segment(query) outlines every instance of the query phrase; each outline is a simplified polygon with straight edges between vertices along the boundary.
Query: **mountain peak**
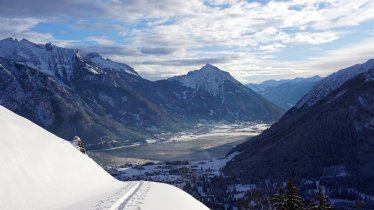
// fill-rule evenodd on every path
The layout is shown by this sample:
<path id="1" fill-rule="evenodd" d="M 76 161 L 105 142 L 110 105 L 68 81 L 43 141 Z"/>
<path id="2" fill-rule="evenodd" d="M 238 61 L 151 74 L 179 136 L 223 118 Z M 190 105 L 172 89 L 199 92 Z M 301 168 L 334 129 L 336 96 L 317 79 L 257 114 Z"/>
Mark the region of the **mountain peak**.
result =
<path id="1" fill-rule="evenodd" d="M 7 38 L 0 40 L 0 45 L 2 46 L 6 46 L 8 47 L 21 45 L 30 44 L 35 45 L 35 44 L 31 42 L 26 39 L 22 39 L 22 40 L 15 39 L 11 37 L 10 37 L 8 38 Z"/>
<path id="2" fill-rule="evenodd" d="M 0 40 L 0 41 L 5 42 L 13 42 L 17 41 L 18 43 L 18 40 L 11 37 L 7 37 L 9 38 L 6 38 L 2 40 Z"/>
<path id="3" fill-rule="evenodd" d="M 100 71 L 93 70 L 97 67 L 101 69 L 108 69 L 121 71 L 140 77 L 131 67 L 125 64 L 112 61 L 108 59 L 104 59 L 99 53 L 94 52 L 83 56 L 79 54 L 77 49 L 62 48 L 55 45 L 50 42 L 45 44 L 36 44 L 26 39 L 19 41 L 17 39 L 9 38 L 0 40 L 0 56 L 20 63 L 23 63 L 28 66 L 50 75 L 67 75 L 67 81 L 71 77 L 75 60 L 76 56 L 83 62 L 87 62 L 82 58 L 87 56 L 92 62 L 86 65 L 86 69 L 90 69 L 89 72 L 99 73 Z M 89 65 L 95 65 L 92 69 Z"/>
<path id="4" fill-rule="evenodd" d="M 215 66 L 208 63 L 204 65 L 200 70 L 206 71 L 213 70 L 218 70 L 222 71 L 217 67 Z"/>
<path id="5" fill-rule="evenodd" d="M 224 83 L 228 81 L 238 85 L 242 85 L 236 79 L 231 76 L 228 72 L 221 70 L 217 67 L 207 63 L 207 64 L 203 66 L 200 70 L 191 71 L 187 73 L 187 75 L 176 76 L 168 79 L 170 80 L 177 81 L 184 86 L 192 88 L 198 90 L 205 90 L 210 93 L 214 95 L 219 94 L 222 90 Z"/>
<path id="6" fill-rule="evenodd" d="M 49 75 L 54 75 L 58 74 L 63 75 L 62 71 L 65 71 L 66 75 L 70 76 L 71 70 L 66 68 L 66 66 L 72 64 L 74 59 L 75 51 L 71 49 L 61 48 L 56 46 L 51 43 L 41 44 L 36 44 L 26 39 L 23 39 L 19 41 L 17 39 L 9 38 L 0 41 L 0 56 L 6 59 L 25 64 L 27 66 L 40 71 Z"/>

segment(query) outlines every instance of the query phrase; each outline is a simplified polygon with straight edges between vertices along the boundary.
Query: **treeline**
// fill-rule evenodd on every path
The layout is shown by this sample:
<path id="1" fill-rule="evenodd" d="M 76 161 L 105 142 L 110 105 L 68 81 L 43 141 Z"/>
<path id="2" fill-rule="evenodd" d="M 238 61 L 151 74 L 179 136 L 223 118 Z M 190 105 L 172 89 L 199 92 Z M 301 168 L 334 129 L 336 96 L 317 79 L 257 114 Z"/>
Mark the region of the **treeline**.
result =
<path id="1" fill-rule="evenodd" d="M 297 182 L 298 188 L 295 183 L 290 181 L 285 184 L 283 182 L 273 183 L 264 181 L 255 185 L 254 188 L 249 189 L 245 192 L 240 192 L 236 187 L 237 180 L 221 176 L 208 178 L 204 176 L 198 178 L 193 185 L 187 184 L 185 190 L 213 210 L 302 210 L 328 210 L 332 209 L 339 210 L 359 210 L 374 209 L 370 197 L 366 198 L 358 193 L 348 189 L 332 189 L 328 188 L 324 185 L 320 185 L 315 182 L 305 183 Z M 338 199 L 333 206 L 328 196 Z"/>
<path id="2" fill-rule="evenodd" d="M 280 188 L 277 193 L 268 198 L 261 196 L 261 193 L 254 191 L 247 193 L 245 197 L 237 202 L 237 210 L 253 210 L 251 209 L 270 210 L 270 209 L 277 210 L 331 210 L 333 209 L 328 197 L 326 195 L 321 187 L 319 187 L 317 192 L 312 200 L 308 199 L 303 199 L 300 194 L 299 189 L 290 181 L 288 181 L 285 188 Z M 256 197 L 255 201 L 253 198 Z"/>

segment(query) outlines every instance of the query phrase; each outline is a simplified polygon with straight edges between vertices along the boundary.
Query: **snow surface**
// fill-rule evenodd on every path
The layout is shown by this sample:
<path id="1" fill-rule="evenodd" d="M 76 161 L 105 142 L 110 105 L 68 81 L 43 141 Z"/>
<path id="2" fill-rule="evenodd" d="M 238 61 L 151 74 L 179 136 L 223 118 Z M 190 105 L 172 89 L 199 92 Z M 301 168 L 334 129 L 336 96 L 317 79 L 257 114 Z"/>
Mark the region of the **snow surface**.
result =
<path id="1" fill-rule="evenodd" d="M 122 63 L 118 63 L 113 61 L 109 59 L 104 59 L 100 54 L 96 53 L 89 53 L 91 54 L 87 54 L 87 55 L 96 66 L 102 69 L 108 69 L 118 71 L 123 71 L 130 74 L 140 77 L 131 67 L 127 65 Z"/>
<path id="2" fill-rule="evenodd" d="M 15 114 L 0 105 L 0 139 L 1 143 L 0 152 L 0 209 L 5 210 L 60 209 L 79 210 L 92 209 L 96 210 L 109 209 L 209 209 L 186 193 L 170 185 L 148 182 L 121 182 L 113 178 L 90 158 L 76 149 L 72 144 L 52 134 L 28 120 Z"/>
<path id="3" fill-rule="evenodd" d="M 318 83 L 315 86 L 312 90 L 297 103 L 296 108 L 300 108 L 305 105 L 309 107 L 312 106 L 329 94 L 343 85 L 347 81 L 358 75 L 368 71 L 370 69 L 374 68 L 374 58 L 362 64 L 357 64 L 353 66 L 346 68 L 334 73 L 327 77 L 323 79 Z"/>
<path id="4" fill-rule="evenodd" d="M 9 38 L 8 39 L 0 40 L 0 56 L 17 62 L 25 64 L 30 67 L 38 70 L 42 72 L 50 75 L 54 75 L 57 73 L 63 76 L 63 71 L 70 77 L 72 73 L 72 69 L 74 58 L 78 53 L 76 50 L 70 49 L 61 48 L 53 45 L 49 43 L 45 45 L 41 45 L 35 44 L 25 39 L 20 40 Z"/>
<path id="5" fill-rule="evenodd" d="M 238 81 L 231 76 L 228 72 L 223 71 L 216 67 L 207 63 L 206 65 L 199 70 L 191 71 L 187 75 L 177 76 L 167 79 L 169 80 L 176 81 L 184 86 L 189 87 L 196 90 L 204 90 L 208 92 L 213 95 L 219 94 L 223 92 L 223 85 L 225 81 L 230 81 L 236 84 L 241 85 Z"/>
<path id="6" fill-rule="evenodd" d="M 7 39 L 0 40 L 0 56 L 31 67 L 49 75 L 67 75 L 67 79 L 71 79 L 73 71 L 74 64 L 78 59 L 85 63 L 86 59 L 90 59 L 93 65 L 86 64 L 85 69 L 89 72 L 96 74 L 104 73 L 103 69 L 108 69 L 116 71 L 120 71 L 140 77 L 131 67 L 125 64 L 119 63 L 103 58 L 97 53 L 90 53 L 86 55 L 82 55 L 75 49 L 62 48 L 49 43 L 45 44 L 45 45 L 33 43 L 25 39 L 19 41 L 16 39 L 9 38 Z"/>

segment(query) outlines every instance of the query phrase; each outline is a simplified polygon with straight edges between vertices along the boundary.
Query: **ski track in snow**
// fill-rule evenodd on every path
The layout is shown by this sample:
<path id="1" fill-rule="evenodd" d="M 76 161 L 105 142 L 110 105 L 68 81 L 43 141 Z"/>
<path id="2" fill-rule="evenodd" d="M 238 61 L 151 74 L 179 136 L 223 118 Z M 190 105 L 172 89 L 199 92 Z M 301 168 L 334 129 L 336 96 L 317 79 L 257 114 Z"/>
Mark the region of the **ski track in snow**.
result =
<path id="1" fill-rule="evenodd" d="M 208 208 L 185 192 L 170 185 L 145 181 L 121 182 L 115 179 L 106 172 L 88 156 L 83 154 L 70 143 L 52 134 L 28 120 L 0 106 L 0 137 L 1 141 L 0 154 L 0 210 L 28 210 L 32 209 L 45 210 L 57 209 L 62 210 L 69 210 L 73 209 L 80 210 L 128 209 L 133 210 L 139 209 L 150 210 L 156 209 L 169 210 L 182 209 L 186 210 L 197 209 L 206 210 Z"/>
<path id="2" fill-rule="evenodd" d="M 120 208 L 122 210 L 123 209 L 130 210 L 140 210 L 142 205 L 143 204 L 145 199 L 151 188 L 151 184 L 148 182 L 141 182 L 141 186 L 136 189 L 132 196 L 127 199 L 126 202 L 123 203 L 126 205 L 121 205 Z"/>
<path id="3" fill-rule="evenodd" d="M 137 210 L 141 209 L 143 202 L 151 187 L 150 184 L 142 181 L 138 182 L 132 182 L 126 185 L 115 193 L 109 196 L 105 199 L 97 203 L 93 210 L 108 210 L 106 209 L 115 210 Z"/>

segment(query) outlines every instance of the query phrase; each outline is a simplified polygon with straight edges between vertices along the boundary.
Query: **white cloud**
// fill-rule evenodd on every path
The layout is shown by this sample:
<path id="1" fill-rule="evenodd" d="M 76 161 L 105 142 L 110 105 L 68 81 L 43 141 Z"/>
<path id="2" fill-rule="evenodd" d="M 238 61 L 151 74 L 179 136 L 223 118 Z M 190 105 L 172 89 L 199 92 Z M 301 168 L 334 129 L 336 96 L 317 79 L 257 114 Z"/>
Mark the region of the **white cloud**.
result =
<path id="1" fill-rule="evenodd" d="M 43 21 L 33 18 L 4 18 L 0 16 L 0 24 L 1 32 L 6 32 L 11 33 L 9 32 L 17 33 L 29 30 L 41 22 Z"/>
<path id="2" fill-rule="evenodd" d="M 114 43 L 113 41 L 109 39 L 105 36 L 89 36 L 91 37 L 87 37 L 86 40 L 87 41 L 91 41 L 96 43 L 100 45 L 113 45 Z"/>
<path id="3" fill-rule="evenodd" d="M 43 21 L 38 19 L 32 18 L 6 18 L 0 17 L 0 37 L 7 38 L 7 37 L 11 37 L 19 39 L 23 39 L 23 38 L 34 41 L 34 42 L 38 43 L 42 43 L 46 42 L 46 40 L 50 41 L 55 40 L 52 34 L 50 33 L 40 33 L 32 31 L 31 29 Z"/>
<path id="4" fill-rule="evenodd" d="M 298 32 L 300 33 L 296 33 L 293 39 L 293 42 L 299 43 L 303 43 L 316 45 L 326 43 L 331 42 L 339 38 L 339 36 L 337 33 L 329 32 L 319 32 L 315 33 L 303 32 Z"/>
<path id="5" fill-rule="evenodd" d="M 265 51 L 268 53 L 278 52 L 281 49 L 285 47 L 285 45 L 279 43 L 275 43 L 273 44 L 266 45 L 262 45 L 258 48 L 260 49 L 258 50 Z"/>
<path id="6" fill-rule="evenodd" d="M 312 69 L 316 70 L 322 74 L 327 74 L 332 72 L 358 63 L 362 63 L 370 59 L 374 59 L 374 46 L 371 44 L 374 43 L 374 38 L 369 38 L 360 42 L 343 47 L 331 50 L 325 52 L 319 56 L 312 57 L 304 61 L 304 65 L 307 69 L 311 70 Z"/>
<path id="7" fill-rule="evenodd" d="M 349 35 L 349 27 L 357 25 L 374 19 L 374 1 L 368 0 L 306 0 L 272 1 L 268 3 L 257 3 L 248 1 L 232 0 L 193 0 L 189 1 L 169 0 L 140 0 L 136 1 L 126 0 L 79 1 L 75 0 L 67 0 L 62 3 L 44 0 L 39 0 L 37 4 L 18 0 L 14 0 L 5 7 L 0 7 L 0 36 L 26 37 L 36 42 L 54 41 L 65 46 L 72 46 L 77 42 L 73 40 L 56 40 L 52 32 L 45 34 L 38 33 L 32 30 L 39 23 L 45 21 L 61 21 L 63 16 L 69 20 L 88 20 L 86 21 L 76 21 L 75 27 L 84 30 L 88 28 L 103 31 L 113 31 L 121 35 L 126 42 L 126 46 L 121 46 L 109 37 L 92 34 L 82 40 L 94 42 L 97 46 L 97 51 L 103 50 L 105 55 L 135 66 L 139 72 L 152 78 L 168 76 L 184 73 L 192 68 L 198 68 L 206 60 L 214 61 L 222 67 L 230 70 L 243 81 L 247 81 L 252 77 L 261 78 L 267 76 L 291 76 L 297 74 L 305 74 L 313 68 L 321 68 L 325 65 L 329 66 L 328 58 L 336 59 L 334 54 L 327 54 L 318 59 L 312 59 L 300 62 L 290 62 L 283 60 L 277 60 L 276 54 L 287 50 L 289 46 L 302 45 L 309 49 L 310 45 L 323 49 L 323 44 L 333 42 L 344 36 Z M 356 52 L 363 52 L 371 46 L 367 45 Z M 321 66 L 311 64 L 311 62 L 321 62 Z M 107 47 L 117 45 L 117 49 Z M 357 56 L 366 57 L 362 53 Z M 83 12 L 80 8 L 87 8 Z M 109 24 L 102 24 L 109 20 Z"/>

